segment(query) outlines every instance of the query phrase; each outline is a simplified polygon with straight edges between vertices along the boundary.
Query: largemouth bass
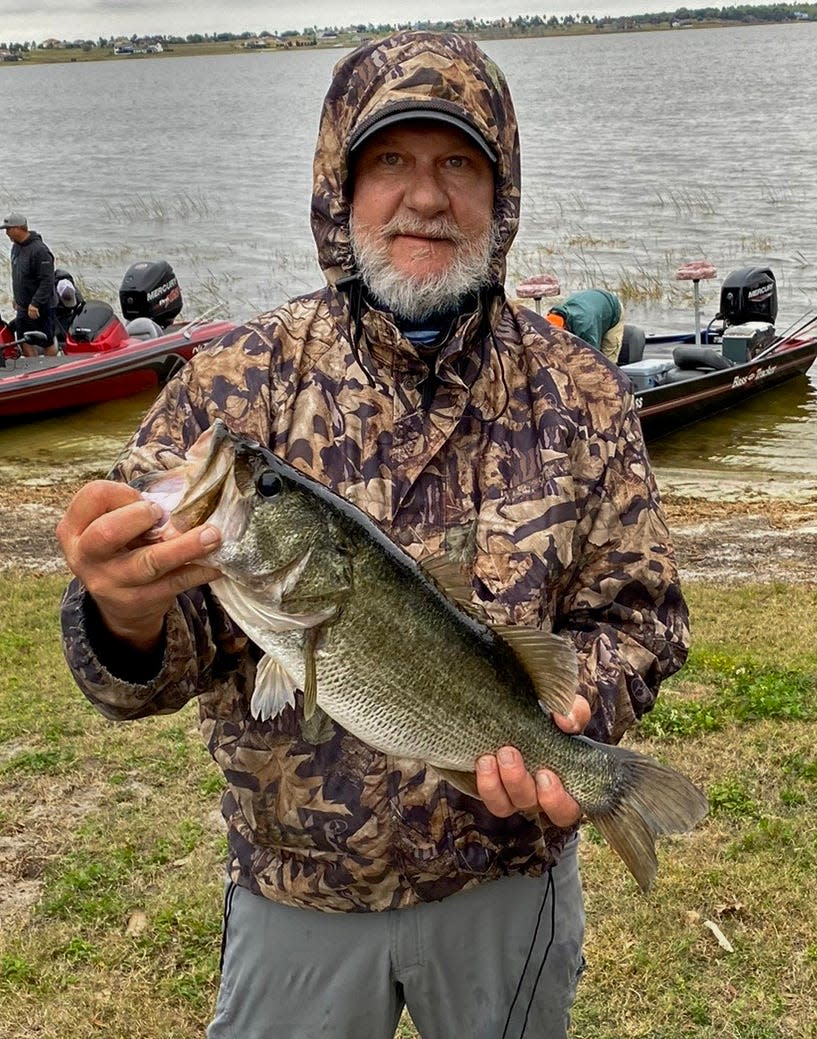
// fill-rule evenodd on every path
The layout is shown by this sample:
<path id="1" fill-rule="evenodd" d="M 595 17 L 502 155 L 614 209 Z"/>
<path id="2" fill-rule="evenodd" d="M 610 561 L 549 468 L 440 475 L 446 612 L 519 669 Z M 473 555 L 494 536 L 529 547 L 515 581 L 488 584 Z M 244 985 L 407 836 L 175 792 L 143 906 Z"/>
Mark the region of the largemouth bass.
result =
<path id="1" fill-rule="evenodd" d="M 206 521 L 222 530 L 222 545 L 206 559 L 225 575 L 211 585 L 228 614 L 262 650 L 250 710 L 263 722 L 295 704 L 295 689 L 302 689 L 305 720 L 320 710 L 378 751 L 425 761 L 460 790 L 476 796 L 475 760 L 508 744 L 517 747 L 531 773 L 545 766 L 558 774 L 567 790 L 629 868 L 643 891 L 649 890 L 656 873 L 655 835 L 688 831 L 707 813 L 707 798 L 686 777 L 642 754 L 561 732 L 548 712 L 569 713 L 575 695 L 576 663 L 573 645 L 555 634 L 517 626 L 492 626 L 478 615 L 461 569 L 446 559 L 418 565 L 355 506 L 254 443 L 235 435 L 219 420 L 197 441 L 180 467 L 142 477 L 136 486 L 165 509 L 166 520 L 155 536 L 168 536 Z"/>

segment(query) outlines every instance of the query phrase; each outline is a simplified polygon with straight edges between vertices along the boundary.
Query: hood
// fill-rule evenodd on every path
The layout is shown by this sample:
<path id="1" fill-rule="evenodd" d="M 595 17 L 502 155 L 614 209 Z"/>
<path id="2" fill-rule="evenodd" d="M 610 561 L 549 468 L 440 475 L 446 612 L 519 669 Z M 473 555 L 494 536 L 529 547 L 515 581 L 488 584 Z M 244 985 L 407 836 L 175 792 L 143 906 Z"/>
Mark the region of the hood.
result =
<path id="1" fill-rule="evenodd" d="M 504 282 L 505 258 L 518 229 L 521 178 L 517 122 L 511 97 L 502 72 L 474 42 L 456 34 L 404 31 L 362 46 L 338 62 L 323 106 L 313 167 L 312 227 L 321 266 L 330 285 L 355 272 L 349 236 L 348 157 L 350 140 L 386 111 L 423 106 L 458 116 L 479 131 L 497 155 L 494 211 L 500 231 L 500 242 L 493 259 L 490 278 L 498 286 Z"/>

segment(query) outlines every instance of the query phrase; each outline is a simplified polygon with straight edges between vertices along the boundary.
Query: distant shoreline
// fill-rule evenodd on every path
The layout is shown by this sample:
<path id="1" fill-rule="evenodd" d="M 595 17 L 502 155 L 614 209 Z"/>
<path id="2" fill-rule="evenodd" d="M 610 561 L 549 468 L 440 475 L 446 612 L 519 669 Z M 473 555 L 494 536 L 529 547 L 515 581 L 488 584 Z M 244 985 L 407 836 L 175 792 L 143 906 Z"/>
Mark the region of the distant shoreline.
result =
<path id="1" fill-rule="evenodd" d="M 27 51 L 18 59 L 0 59 L 0 68 L 18 68 L 22 66 L 104 61 L 161 60 L 168 57 L 184 57 L 226 55 L 255 55 L 263 53 L 288 53 L 305 50 L 351 49 L 363 42 L 360 36 L 341 34 L 330 40 L 310 40 L 301 36 L 290 45 L 249 46 L 240 40 L 172 43 L 164 45 L 160 53 L 115 53 L 113 46 L 84 49 L 79 47 L 43 48 Z M 506 32 L 494 27 L 483 30 L 466 30 L 462 33 L 481 42 L 510 39 L 519 40 L 545 38 L 587 36 L 604 36 L 639 33 L 672 32 L 718 28 L 761 27 L 802 24 L 814 24 L 813 20 L 797 22 L 787 21 L 761 21 L 712 20 L 697 21 L 679 26 L 669 23 L 632 25 L 624 27 L 601 27 L 594 25 L 577 24 L 565 27 L 529 27 L 526 31 L 512 26 Z"/>

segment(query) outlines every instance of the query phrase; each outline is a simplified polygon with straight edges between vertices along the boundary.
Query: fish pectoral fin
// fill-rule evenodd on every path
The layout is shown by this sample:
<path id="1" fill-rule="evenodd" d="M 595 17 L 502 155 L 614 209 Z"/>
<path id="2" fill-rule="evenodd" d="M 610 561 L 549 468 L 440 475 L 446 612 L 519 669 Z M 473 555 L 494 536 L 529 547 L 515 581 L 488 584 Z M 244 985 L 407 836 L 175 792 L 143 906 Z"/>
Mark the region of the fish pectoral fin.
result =
<path id="1" fill-rule="evenodd" d="M 475 773 L 472 771 L 466 772 L 458 770 L 448 769 L 433 766 L 443 779 L 448 783 L 457 789 L 466 794 L 476 798 L 480 796 L 477 789 Z"/>
<path id="2" fill-rule="evenodd" d="M 560 636 L 534 628 L 516 625 L 491 625 L 491 630 L 507 644 L 525 670 L 532 682 L 537 697 L 548 710 L 563 715 L 569 714 L 573 706 L 577 690 L 577 662 L 575 649 L 571 643 Z"/>
<path id="3" fill-rule="evenodd" d="M 269 655 L 263 655 L 257 667 L 255 688 L 251 699 L 250 708 L 253 717 L 262 722 L 275 718 L 288 706 L 294 706 L 297 684 L 289 673 L 277 659 Z"/>

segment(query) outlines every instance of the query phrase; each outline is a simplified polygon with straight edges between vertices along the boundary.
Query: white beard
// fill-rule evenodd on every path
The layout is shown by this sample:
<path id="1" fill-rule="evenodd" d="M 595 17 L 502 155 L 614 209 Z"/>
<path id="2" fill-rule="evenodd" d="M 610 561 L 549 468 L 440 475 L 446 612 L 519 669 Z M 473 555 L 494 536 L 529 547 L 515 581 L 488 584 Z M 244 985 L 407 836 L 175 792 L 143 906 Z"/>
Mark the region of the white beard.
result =
<path id="1" fill-rule="evenodd" d="M 466 296 L 489 284 L 491 258 L 498 245 L 499 233 L 494 221 L 477 239 L 468 238 L 460 229 L 445 218 L 433 221 L 412 220 L 409 216 L 393 219 L 375 234 L 361 234 L 355 229 L 354 218 L 350 219 L 350 239 L 358 273 L 374 299 L 403 320 L 419 322 L 437 312 L 455 308 Z M 388 258 L 389 239 L 398 233 L 419 233 L 451 240 L 456 247 L 455 255 L 446 272 L 413 277 L 395 269 Z"/>

